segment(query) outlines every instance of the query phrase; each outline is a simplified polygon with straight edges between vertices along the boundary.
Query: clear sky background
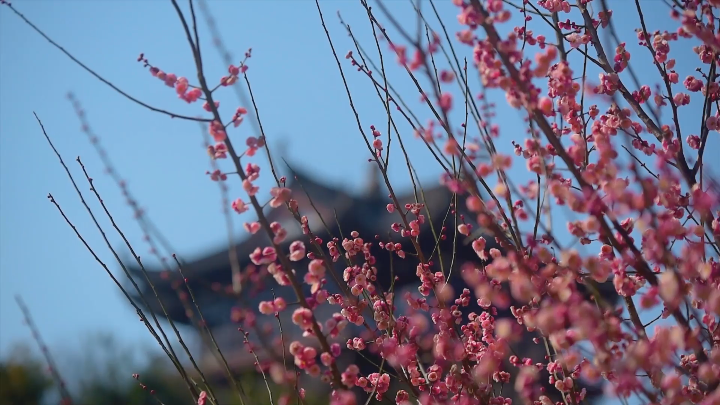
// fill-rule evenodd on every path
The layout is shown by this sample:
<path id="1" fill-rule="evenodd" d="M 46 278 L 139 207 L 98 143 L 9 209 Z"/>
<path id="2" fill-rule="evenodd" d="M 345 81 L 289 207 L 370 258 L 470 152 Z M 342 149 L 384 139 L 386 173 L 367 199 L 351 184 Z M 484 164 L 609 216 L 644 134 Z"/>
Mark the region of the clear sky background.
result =
<path id="1" fill-rule="evenodd" d="M 154 113 L 126 99 L 84 71 L 3 7 L 0 12 L 0 356 L 7 355 L 13 343 L 30 339 L 12 296 L 22 294 L 49 346 L 62 351 L 77 346 L 82 336 L 108 331 L 127 344 L 153 347 L 154 341 L 124 298 L 45 197 L 52 192 L 73 223 L 116 274 L 119 269 L 84 209 L 63 170 L 44 139 L 32 112 L 36 112 L 84 191 L 89 190 L 74 159 L 80 155 L 117 222 L 146 262 L 153 263 L 139 228 L 115 184 L 103 172 L 102 164 L 81 128 L 66 94 L 71 90 L 83 104 L 90 123 L 121 174 L 150 217 L 183 257 L 191 259 L 228 243 L 218 189 L 204 173 L 210 168 L 198 124 Z M 253 48 L 249 73 L 268 141 L 277 153 L 281 144 L 290 163 L 324 181 L 355 193 L 366 183 L 368 152 L 358 130 L 313 1 L 304 0 L 210 1 L 210 6 L 226 45 L 238 60 L 248 48 Z M 123 90 L 153 106 L 192 116 L 203 113 L 199 104 L 187 105 L 172 91 L 135 61 L 140 51 L 164 71 L 195 78 L 191 54 L 178 19 L 169 1 L 69 1 L 17 0 L 13 5 L 77 58 Z M 368 20 L 359 1 L 321 1 L 327 25 L 341 59 L 353 46 L 335 14 L 339 10 L 372 55 L 376 55 Z M 365 129 L 374 124 L 384 128 L 385 114 L 369 81 L 342 60 Z M 525 137 L 522 115 L 508 107 L 503 95 L 494 91 L 489 97 L 498 104 L 496 121 L 502 126 L 501 150 L 511 152 L 511 140 Z M 630 31 L 639 24 L 631 1 L 610 0 L 618 29 L 637 59 L 648 60 L 647 50 L 639 49 Z M 437 183 L 440 168 L 405 125 L 404 139 L 424 184 Z M 390 78 L 425 123 L 431 114 L 418 103 L 417 91 L 387 52 L 385 62 L 392 65 Z M 211 42 L 204 20 L 200 18 L 206 76 L 214 83 L 228 71 Z M 661 0 L 644 0 L 645 16 L 651 29 L 675 29 L 667 8 Z M 697 42 L 684 40 L 676 56 L 681 80 L 698 65 L 691 49 Z M 415 15 L 409 1 L 395 0 L 385 2 L 399 20 L 414 33 Z M 390 178 L 401 192 L 411 187 L 397 146 Z M 450 2 L 436 1 L 452 36 L 458 29 L 456 9 Z M 221 112 L 227 118 L 239 104 L 232 90 L 220 90 Z M 247 123 L 229 133 L 237 144 L 258 133 Z M 685 106 L 683 118 L 691 120 L 690 134 L 699 131 L 699 108 Z M 639 72 L 648 84 L 657 83 L 657 73 L 647 62 Z M 254 158 L 264 168 L 260 191 L 267 193 L 270 186 L 266 158 Z M 104 215 L 96 211 L 114 246 L 122 246 Z M 518 185 L 528 177 L 520 163 L 510 172 Z M 551 37 L 541 21 L 533 20 L 530 27 Z M 714 139 L 707 149 L 708 158 L 720 152 Z M 236 219 L 236 235 L 243 235 L 241 225 L 251 217 Z M 244 195 L 232 177 L 231 196 Z M 94 210 L 101 209 L 91 193 L 84 194 Z M 439 28 L 427 2 L 428 21 Z M 589 69 L 588 79 L 597 81 L 597 69 Z M 564 229 L 564 219 L 556 219 L 555 229 Z M 461 47 L 462 54 L 470 57 L 469 49 Z M 717 174 L 717 163 L 707 162 Z"/>

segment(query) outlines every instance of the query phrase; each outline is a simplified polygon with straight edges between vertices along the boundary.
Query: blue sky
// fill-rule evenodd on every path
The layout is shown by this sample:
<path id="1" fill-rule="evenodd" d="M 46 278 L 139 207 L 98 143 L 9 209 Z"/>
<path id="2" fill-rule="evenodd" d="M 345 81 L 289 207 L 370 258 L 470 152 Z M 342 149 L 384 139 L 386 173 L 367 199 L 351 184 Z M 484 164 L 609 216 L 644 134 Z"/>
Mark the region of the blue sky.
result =
<path id="1" fill-rule="evenodd" d="M 83 192 L 89 190 L 74 159 L 80 155 L 117 222 L 146 262 L 153 263 L 131 212 L 82 131 L 66 95 L 71 90 L 83 104 L 90 123 L 120 173 L 149 215 L 183 257 L 193 258 L 227 242 L 218 189 L 204 174 L 210 168 L 197 123 L 172 119 L 132 103 L 82 70 L 5 8 L 0 9 L 0 209 L 2 213 L 0 237 L 0 355 L 7 355 L 12 343 L 30 338 L 12 296 L 21 293 L 51 349 L 73 346 L 81 335 L 109 331 L 124 342 L 143 346 L 155 343 L 123 297 L 47 200 L 50 191 L 72 221 L 113 271 L 119 270 L 38 127 L 33 111 L 41 118 L 48 133 L 70 167 Z M 238 59 L 249 48 L 253 48 L 249 74 L 270 146 L 277 151 L 282 144 L 289 162 L 334 185 L 357 193 L 366 180 L 368 152 L 357 128 L 313 1 L 210 1 L 210 6 L 227 46 Z M 128 93 L 153 106 L 192 116 L 201 113 L 198 103 L 188 106 L 135 61 L 140 52 L 165 71 L 195 77 L 190 50 L 170 1 L 15 1 L 14 6 L 81 61 Z M 359 1 L 321 1 L 326 21 L 341 58 L 353 46 L 336 17 L 338 9 L 368 50 L 375 50 L 370 27 Z M 384 128 L 384 112 L 369 82 L 342 60 L 365 129 L 374 124 Z M 509 152 L 511 139 L 520 139 L 525 133 L 520 114 L 508 107 L 502 94 L 491 93 L 502 129 L 500 149 Z M 403 138 L 425 185 L 437 181 L 439 169 L 423 146 L 406 131 Z M 624 0 L 609 1 L 616 14 L 616 23 L 636 55 L 648 60 L 627 32 L 639 24 Z M 211 82 L 227 73 L 201 21 L 206 74 Z M 645 16 L 652 29 L 672 28 L 665 5 L 661 1 L 646 0 Z M 394 84 L 412 105 L 420 108 L 417 93 L 403 71 L 393 65 L 390 76 Z M 388 6 L 413 33 L 415 24 L 409 1 L 387 1 Z M 682 79 L 697 65 L 689 40 L 676 55 Z M 402 156 L 397 154 L 390 178 L 400 191 L 410 188 Z M 239 104 L 232 90 L 219 93 L 222 115 L 229 117 Z M 452 35 L 457 29 L 456 12 L 450 2 L 437 2 Z M 258 133 L 247 122 L 229 136 L 239 140 Z M 511 172 L 518 183 L 527 177 L 522 164 Z M 101 209 L 91 194 L 84 194 L 94 210 Z M 640 72 L 656 83 L 656 72 L 645 69 Z M 694 132 L 696 113 L 685 107 Z M 717 142 L 708 146 L 707 157 L 718 153 Z M 231 180 L 231 195 L 241 195 L 241 189 Z M 423 123 L 430 115 L 427 109 L 417 109 Z M 121 246 L 121 240 L 110 231 L 113 246 Z M 99 214 L 102 225 L 110 232 L 109 220 Z M 265 177 L 260 190 L 267 192 L 270 184 Z M 235 220 L 237 235 L 241 236 L 241 220 Z M 597 71 L 591 69 L 588 78 L 596 81 Z M 267 173 L 265 158 L 256 158 Z M 428 19 L 436 26 L 436 19 L 428 14 Z M 565 229 L 560 219 L 555 228 Z M 387 54 L 386 65 L 395 60 Z"/>
<path id="2" fill-rule="evenodd" d="M 121 340 L 142 343 L 154 343 L 123 297 L 46 198 L 50 191 L 97 253 L 115 271 L 119 270 L 39 129 L 32 112 L 36 112 L 84 191 L 88 190 L 74 157 L 81 156 L 118 223 L 145 261 L 153 262 L 140 231 L 115 184 L 103 172 L 101 161 L 83 133 L 66 94 L 71 90 L 84 107 L 92 127 L 134 195 L 182 256 L 191 258 L 228 243 L 218 188 L 204 173 L 210 168 L 198 123 L 171 119 L 128 101 L 78 67 L 7 10 L 0 12 L 2 80 L 2 274 L 0 351 L 5 354 L 10 344 L 29 337 L 12 298 L 15 293 L 23 296 L 50 346 L 70 344 L 82 334 L 109 330 Z M 291 163 L 332 184 L 356 192 L 366 182 L 367 150 L 358 132 L 313 2 L 298 1 L 248 2 L 211 2 L 211 8 L 227 45 L 239 59 L 250 46 L 253 50 L 249 73 L 270 146 L 283 146 Z M 198 104 L 188 106 L 135 61 L 140 51 L 163 70 L 194 78 L 191 55 L 175 11 L 169 2 L 114 1 L 92 2 L 19 1 L 13 5 L 67 50 L 118 87 L 149 104 L 192 116 L 202 113 Z M 351 45 L 334 12 L 339 10 L 369 48 L 374 43 L 359 2 L 323 2 L 325 17 L 342 58 Z M 383 122 L 382 109 L 366 79 L 348 68 L 349 77 L 365 127 Z M 202 35 L 209 80 L 217 80 L 227 72 L 204 29 Z M 230 116 L 239 103 L 229 88 L 218 96 L 223 114 Z M 438 170 L 434 165 L 414 163 L 425 182 L 436 181 Z M 409 133 L 406 137 L 412 153 L 420 160 L 430 155 Z M 398 70 L 399 85 L 409 102 L 417 101 L 416 93 Z M 392 177 L 401 190 L 407 190 L 407 174 L 398 163 Z M 246 123 L 234 134 L 240 141 L 256 132 Z M 392 9 L 408 12 L 410 3 L 391 4 Z M 85 194 L 94 211 L 101 208 L 90 194 Z M 116 248 L 122 241 L 112 232 L 107 232 Z M 109 231 L 110 222 L 99 214 L 101 224 Z M 243 190 L 229 182 L 234 196 Z M 261 180 L 261 188 L 267 192 L 270 183 Z M 236 220 L 238 238 L 245 234 Z M 445 4 L 440 10 L 455 12 Z"/>

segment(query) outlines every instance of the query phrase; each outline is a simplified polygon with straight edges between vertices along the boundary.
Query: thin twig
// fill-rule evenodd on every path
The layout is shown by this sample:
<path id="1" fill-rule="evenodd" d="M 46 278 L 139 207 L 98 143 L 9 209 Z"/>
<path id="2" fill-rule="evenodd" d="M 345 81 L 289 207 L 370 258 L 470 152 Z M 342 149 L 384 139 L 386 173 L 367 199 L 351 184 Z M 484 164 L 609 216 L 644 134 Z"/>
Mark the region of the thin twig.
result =
<path id="1" fill-rule="evenodd" d="M 72 398 L 67 388 L 67 386 L 51 354 L 49 349 L 44 342 L 40 333 L 32 318 L 30 311 L 20 295 L 16 295 L 15 299 L 18 306 L 23 315 L 26 324 L 30 330 L 33 338 L 35 340 L 47 363 L 51 374 L 57 385 L 64 405 L 70 405 L 73 403 Z"/>
<path id="2" fill-rule="evenodd" d="M 4 3 L 29 26 L 39 34 L 52 45 L 63 53 L 79 66 L 105 84 L 126 98 L 152 111 L 164 114 L 169 116 L 172 118 L 176 118 L 193 121 L 202 121 L 207 122 L 211 120 L 201 118 L 186 116 L 174 113 L 151 106 L 133 97 L 119 88 L 87 66 L 80 61 L 49 37 L 41 30 L 30 21 L 21 13 L 8 3 Z"/>

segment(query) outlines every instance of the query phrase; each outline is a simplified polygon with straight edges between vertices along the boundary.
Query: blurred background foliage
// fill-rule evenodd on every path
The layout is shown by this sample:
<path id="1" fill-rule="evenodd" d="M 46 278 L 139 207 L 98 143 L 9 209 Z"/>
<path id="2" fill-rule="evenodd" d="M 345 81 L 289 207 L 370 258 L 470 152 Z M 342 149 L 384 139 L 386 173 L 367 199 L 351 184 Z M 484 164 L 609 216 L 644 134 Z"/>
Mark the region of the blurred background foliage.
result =
<path id="1" fill-rule="evenodd" d="M 85 338 L 79 351 L 63 351 L 53 350 L 52 354 L 57 362 L 59 371 L 72 395 L 73 405 L 190 405 L 194 404 L 187 387 L 168 358 L 149 354 L 149 350 L 132 346 L 121 346 L 111 334 L 99 334 Z M 0 360 L 0 405 L 56 405 L 61 403 L 60 395 L 43 358 L 28 344 L 18 342 L 8 357 Z M 250 371 L 239 376 L 247 395 L 246 404 L 263 405 L 270 403 L 266 386 L 260 374 Z M 240 400 L 222 375 L 211 381 L 211 386 L 223 405 L 240 405 Z M 328 403 L 326 394 L 319 392 L 307 392 L 306 404 L 319 405 Z M 280 387 L 269 381 L 275 405 L 284 394 L 292 387 Z M 201 379 L 194 375 L 192 367 L 185 366 L 193 381 L 200 383 Z M 298 403 L 295 397 L 284 400 L 289 404 Z M 139 374 L 139 380 L 132 378 L 135 373 Z"/>
<path id="2" fill-rule="evenodd" d="M 10 357 L 0 361 L 0 403 L 4 405 L 18 404 L 37 405 L 42 404 L 42 401 L 46 394 L 52 387 L 53 383 L 50 379 L 43 363 L 34 356 L 28 346 L 19 343 L 14 349 Z"/>

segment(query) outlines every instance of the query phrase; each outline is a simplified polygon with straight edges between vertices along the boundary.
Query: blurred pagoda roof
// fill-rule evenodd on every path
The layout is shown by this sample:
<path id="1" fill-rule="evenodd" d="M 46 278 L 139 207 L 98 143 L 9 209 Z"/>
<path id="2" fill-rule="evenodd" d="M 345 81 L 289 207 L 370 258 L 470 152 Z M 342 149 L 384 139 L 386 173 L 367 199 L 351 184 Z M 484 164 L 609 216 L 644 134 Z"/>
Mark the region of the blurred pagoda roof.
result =
<path id="1" fill-rule="evenodd" d="M 392 201 L 388 195 L 382 195 L 380 190 L 387 190 L 374 165 L 370 170 L 364 191 L 354 196 L 340 189 L 321 183 L 303 171 L 295 169 L 287 178 L 286 187 L 291 189 L 291 195 L 298 203 L 301 215 L 307 215 L 311 230 L 325 242 L 331 239 L 331 235 L 349 237 L 350 231 L 357 231 L 366 239 L 379 235 L 387 235 L 393 222 L 399 222 L 398 217 L 387 212 L 386 205 Z M 189 322 L 186 312 L 175 290 L 187 290 L 183 287 L 178 289 L 182 281 L 177 273 L 175 263 L 168 263 L 172 269 L 153 266 L 144 266 L 146 273 L 133 261 L 125 265 L 143 291 L 151 310 L 160 316 L 164 313 L 146 280 L 146 276 L 157 292 L 169 316 L 177 322 Z M 197 292 L 213 285 L 216 293 L 231 284 L 229 249 L 226 245 L 210 253 L 182 263 L 182 271 L 196 296 L 201 295 Z M 443 221 L 448 215 L 448 210 L 452 201 L 452 193 L 444 186 L 438 185 L 428 189 L 418 187 L 417 193 L 413 190 L 396 196 L 401 205 L 418 201 L 426 203 L 427 213 L 438 231 Z M 297 222 L 286 208 L 267 209 L 265 214 L 269 222 L 279 222 L 288 232 L 287 239 L 279 245 L 285 252 L 294 240 L 306 241 Z M 270 245 L 270 238 L 261 230 L 237 242 L 234 247 L 242 270 L 252 263 L 248 257 L 256 248 Z M 129 292 L 140 302 L 138 294 L 130 288 Z"/>

